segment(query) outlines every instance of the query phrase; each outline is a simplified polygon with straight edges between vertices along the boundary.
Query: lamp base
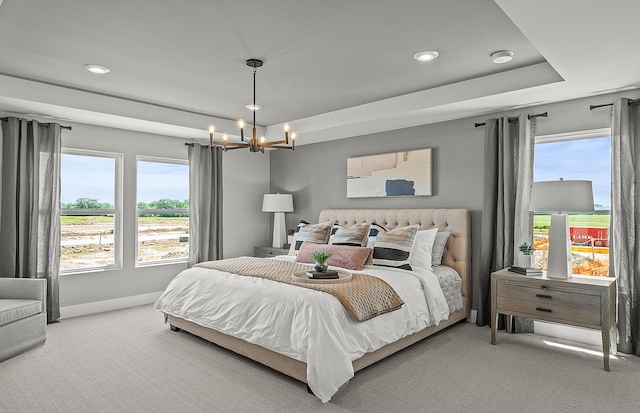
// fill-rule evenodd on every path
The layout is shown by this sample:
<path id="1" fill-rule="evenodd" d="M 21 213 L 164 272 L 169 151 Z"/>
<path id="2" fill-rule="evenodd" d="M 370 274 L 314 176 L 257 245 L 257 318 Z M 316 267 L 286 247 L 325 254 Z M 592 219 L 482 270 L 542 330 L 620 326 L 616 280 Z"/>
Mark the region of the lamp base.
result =
<path id="1" fill-rule="evenodd" d="M 572 275 L 571 250 L 570 242 L 569 219 L 567 214 L 552 214 L 551 218 L 549 234 L 549 250 L 547 266 L 547 278 L 569 279 Z"/>
<path id="2" fill-rule="evenodd" d="M 274 212 L 274 228 L 272 244 L 272 248 L 283 248 L 283 246 L 286 242 L 287 238 L 286 233 L 285 216 L 284 212 Z"/>

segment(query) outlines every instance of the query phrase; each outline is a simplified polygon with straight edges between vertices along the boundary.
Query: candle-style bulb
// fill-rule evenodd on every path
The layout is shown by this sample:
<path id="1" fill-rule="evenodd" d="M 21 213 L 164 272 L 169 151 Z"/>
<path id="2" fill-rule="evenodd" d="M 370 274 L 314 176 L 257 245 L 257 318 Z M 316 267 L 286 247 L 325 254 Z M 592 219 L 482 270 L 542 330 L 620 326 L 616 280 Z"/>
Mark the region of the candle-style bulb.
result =
<path id="1" fill-rule="evenodd" d="M 260 141 L 260 142 L 262 145 L 265 141 L 265 137 L 263 136 L 261 136 Z"/>
<path id="2" fill-rule="evenodd" d="M 290 125 L 286 124 L 284 126 L 284 131 L 287 132 L 289 131 L 289 126 Z"/>
<path id="3" fill-rule="evenodd" d="M 212 124 L 209 128 L 210 135 L 211 133 L 212 135 L 215 131 L 215 128 Z"/>
<path id="4" fill-rule="evenodd" d="M 226 142 L 227 142 L 228 138 L 228 137 L 227 133 L 224 133 L 223 136 L 223 141 Z"/>
<path id="5" fill-rule="evenodd" d="M 242 129 L 243 129 L 245 125 L 245 124 L 244 120 L 240 119 L 238 122 L 238 124 L 241 130 Z"/>

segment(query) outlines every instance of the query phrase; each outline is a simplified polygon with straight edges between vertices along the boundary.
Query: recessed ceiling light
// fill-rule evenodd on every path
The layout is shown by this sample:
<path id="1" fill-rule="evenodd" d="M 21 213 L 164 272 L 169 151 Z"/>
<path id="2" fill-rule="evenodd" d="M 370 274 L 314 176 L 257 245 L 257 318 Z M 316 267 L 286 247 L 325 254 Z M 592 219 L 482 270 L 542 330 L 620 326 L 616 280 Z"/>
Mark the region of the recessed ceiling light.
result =
<path id="1" fill-rule="evenodd" d="M 514 53 L 510 51 L 499 51 L 492 54 L 491 55 L 492 61 L 497 64 L 506 63 L 512 60 Z"/>
<path id="2" fill-rule="evenodd" d="M 95 74 L 105 74 L 111 71 L 110 70 L 110 69 L 105 66 L 104 66 L 97 64 L 85 64 L 84 67 L 87 70 Z"/>
<path id="3" fill-rule="evenodd" d="M 261 106 L 256 104 L 255 107 L 253 104 L 249 104 L 245 106 L 248 109 L 252 111 L 256 111 L 262 108 Z"/>
<path id="4" fill-rule="evenodd" d="M 424 62 L 433 60 L 439 56 L 439 52 L 435 51 L 419 51 L 421 52 L 416 52 L 413 56 L 414 59 L 418 61 Z"/>

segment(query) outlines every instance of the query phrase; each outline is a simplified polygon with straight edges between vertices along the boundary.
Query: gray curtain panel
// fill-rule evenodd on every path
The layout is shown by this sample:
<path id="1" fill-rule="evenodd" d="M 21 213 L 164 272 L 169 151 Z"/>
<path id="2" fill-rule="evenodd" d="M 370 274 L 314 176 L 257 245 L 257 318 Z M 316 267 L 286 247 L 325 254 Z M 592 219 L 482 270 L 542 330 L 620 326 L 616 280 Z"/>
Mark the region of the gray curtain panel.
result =
<path id="1" fill-rule="evenodd" d="M 526 240 L 532 242 L 532 214 L 528 212 L 528 208 L 533 174 L 533 139 L 536 121 L 529 121 L 527 115 L 520 115 L 517 121 L 509 122 L 507 117 L 488 119 L 485 124 L 484 185 L 481 244 L 480 272 L 473 277 L 473 299 L 477 314 L 477 325 L 486 325 L 490 323 L 490 277 L 492 272 L 511 266 L 514 259 L 514 254 L 519 244 Z M 532 322 L 527 320 L 516 320 L 517 331 L 532 331 Z"/>
<path id="2" fill-rule="evenodd" d="M 47 317 L 49 323 L 59 319 L 59 288 L 60 230 L 59 216 L 60 190 L 61 130 L 59 123 L 42 124 L 32 121 L 10 117 L 2 121 L 0 140 L 1 161 L 0 176 L 2 185 L 0 195 L 0 277 L 29 278 L 35 277 L 47 279 Z"/>
<path id="3" fill-rule="evenodd" d="M 190 193 L 189 198 L 189 232 L 190 236 L 189 243 L 189 266 L 206 261 L 221 259 L 223 255 L 222 246 L 222 148 L 194 144 L 188 147 Z"/>
<path id="4" fill-rule="evenodd" d="M 611 219 L 609 266 L 609 275 L 616 278 L 618 291 L 618 351 L 640 356 L 640 338 L 640 232 L 637 218 L 640 214 L 640 169 L 637 165 L 640 161 L 640 103 L 630 104 L 627 98 L 614 100 L 612 115 L 612 130 Z"/>

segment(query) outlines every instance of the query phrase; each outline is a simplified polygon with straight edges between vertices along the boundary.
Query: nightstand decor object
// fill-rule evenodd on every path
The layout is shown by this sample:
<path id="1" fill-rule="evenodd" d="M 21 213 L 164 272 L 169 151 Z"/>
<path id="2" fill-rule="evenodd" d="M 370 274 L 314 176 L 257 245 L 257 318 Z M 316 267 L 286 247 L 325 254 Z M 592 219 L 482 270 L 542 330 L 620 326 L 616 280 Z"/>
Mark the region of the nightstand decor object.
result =
<path id="1" fill-rule="evenodd" d="M 549 234 L 549 240 L 547 270 L 547 277 L 554 278 L 568 279 L 572 274 L 571 251 L 569 223 L 568 215 L 561 212 L 563 211 L 581 212 L 594 210 L 592 181 L 572 180 L 563 180 L 562 178 L 558 181 L 551 181 L 533 182 L 529 207 L 529 211 L 559 211 L 551 215 Z"/>
<path id="2" fill-rule="evenodd" d="M 293 200 L 291 194 L 281 194 L 264 194 L 262 209 L 263 212 L 274 212 L 274 222 L 272 247 L 282 249 L 287 240 L 287 235 L 285 223 L 285 212 L 293 212 Z"/>

